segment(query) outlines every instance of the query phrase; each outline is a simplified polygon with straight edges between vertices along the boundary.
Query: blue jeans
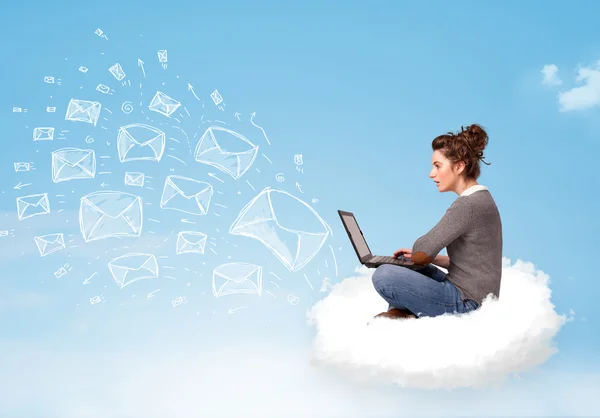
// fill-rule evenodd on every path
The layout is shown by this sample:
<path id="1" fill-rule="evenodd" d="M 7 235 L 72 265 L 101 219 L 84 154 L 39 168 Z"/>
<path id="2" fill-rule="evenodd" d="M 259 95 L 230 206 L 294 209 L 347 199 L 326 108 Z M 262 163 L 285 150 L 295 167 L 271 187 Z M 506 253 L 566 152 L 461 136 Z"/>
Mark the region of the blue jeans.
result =
<path id="1" fill-rule="evenodd" d="M 431 263 L 423 269 L 416 271 L 405 267 L 388 264 L 384 264 L 378 267 L 373 274 L 372 279 L 375 289 L 382 298 L 388 302 L 389 309 L 396 308 L 408 310 L 418 317 L 425 316 L 432 317 L 442 315 L 446 313 L 466 313 L 478 308 L 479 304 L 475 301 L 468 299 L 462 300 L 459 289 L 446 278 L 446 274 Z"/>

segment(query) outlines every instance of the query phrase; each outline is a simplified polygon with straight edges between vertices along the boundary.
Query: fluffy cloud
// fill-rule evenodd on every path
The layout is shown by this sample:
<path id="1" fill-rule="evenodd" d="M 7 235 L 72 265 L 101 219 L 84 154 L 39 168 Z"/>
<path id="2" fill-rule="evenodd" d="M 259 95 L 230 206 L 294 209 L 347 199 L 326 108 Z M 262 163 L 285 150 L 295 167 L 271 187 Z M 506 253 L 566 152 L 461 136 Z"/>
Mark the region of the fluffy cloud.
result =
<path id="1" fill-rule="evenodd" d="M 559 110 L 562 112 L 584 110 L 598 106 L 600 103 L 600 60 L 593 65 L 586 67 L 580 67 L 577 72 L 576 82 L 581 85 L 558 93 Z"/>
<path id="2" fill-rule="evenodd" d="M 504 259 L 500 299 L 488 297 L 479 309 L 467 314 L 403 320 L 377 319 L 368 324 L 375 314 L 387 310 L 387 305 L 374 290 L 371 281 L 372 269 L 358 269 L 359 274 L 335 285 L 330 294 L 315 305 L 309 313 L 309 322 L 317 326 L 317 334 L 314 344 L 314 363 L 325 366 L 333 366 L 353 377 L 361 379 L 381 379 L 406 387 L 434 389 L 434 388 L 483 387 L 500 384 L 509 375 L 530 370 L 545 362 L 557 351 L 552 341 L 560 329 L 570 318 L 556 313 L 550 299 L 549 276 L 534 268 L 533 264 L 520 261 L 511 266 L 509 259 Z"/>
<path id="3" fill-rule="evenodd" d="M 558 76 L 558 67 L 553 64 L 549 64 L 544 66 L 541 72 L 543 76 L 542 84 L 551 86 L 558 85 L 562 84 L 562 82 Z"/>

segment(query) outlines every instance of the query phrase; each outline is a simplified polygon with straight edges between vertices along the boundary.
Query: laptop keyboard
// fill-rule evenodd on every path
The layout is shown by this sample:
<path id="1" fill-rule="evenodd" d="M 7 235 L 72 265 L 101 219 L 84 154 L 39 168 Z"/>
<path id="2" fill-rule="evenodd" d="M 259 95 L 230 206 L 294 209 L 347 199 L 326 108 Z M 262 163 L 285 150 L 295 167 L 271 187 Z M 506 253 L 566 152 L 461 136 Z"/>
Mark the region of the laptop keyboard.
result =
<path id="1" fill-rule="evenodd" d="M 369 261 L 372 262 L 378 263 L 393 264 L 401 264 L 408 263 L 411 261 L 402 256 L 396 258 L 389 256 L 376 256 Z"/>

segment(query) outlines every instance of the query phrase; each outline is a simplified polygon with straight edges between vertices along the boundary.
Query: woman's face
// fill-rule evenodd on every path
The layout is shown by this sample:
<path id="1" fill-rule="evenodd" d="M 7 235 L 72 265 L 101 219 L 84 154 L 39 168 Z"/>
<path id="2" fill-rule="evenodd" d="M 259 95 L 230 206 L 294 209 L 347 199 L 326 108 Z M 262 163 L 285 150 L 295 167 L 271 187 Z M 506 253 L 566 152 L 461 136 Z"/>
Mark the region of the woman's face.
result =
<path id="1" fill-rule="evenodd" d="M 454 190 L 460 177 L 459 173 L 456 171 L 459 170 L 458 164 L 453 168 L 450 161 L 442 154 L 440 150 L 436 150 L 433 154 L 432 159 L 432 169 L 429 176 L 435 181 L 439 192 L 445 192 Z"/>

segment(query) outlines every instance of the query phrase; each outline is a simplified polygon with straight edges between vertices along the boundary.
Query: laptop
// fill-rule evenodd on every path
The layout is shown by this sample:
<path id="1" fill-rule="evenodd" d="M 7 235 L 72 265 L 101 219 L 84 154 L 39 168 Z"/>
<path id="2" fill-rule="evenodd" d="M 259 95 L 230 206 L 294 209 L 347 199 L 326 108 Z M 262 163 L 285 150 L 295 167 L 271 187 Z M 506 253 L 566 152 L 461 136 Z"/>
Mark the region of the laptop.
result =
<path id="1" fill-rule="evenodd" d="M 422 269 L 426 267 L 426 265 L 419 265 L 415 264 L 409 259 L 402 256 L 395 258 L 391 256 L 377 256 L 372 254 L 361 229 L 358 224 L 353 213 L 345 211 L 338 210 L 339 215 L 346 231 L 357 255 L 361 263 L 362 264 L 369 268 L 375 268 L 384 264 L 391 264 L 405 267 L 416 270 Z"/>

